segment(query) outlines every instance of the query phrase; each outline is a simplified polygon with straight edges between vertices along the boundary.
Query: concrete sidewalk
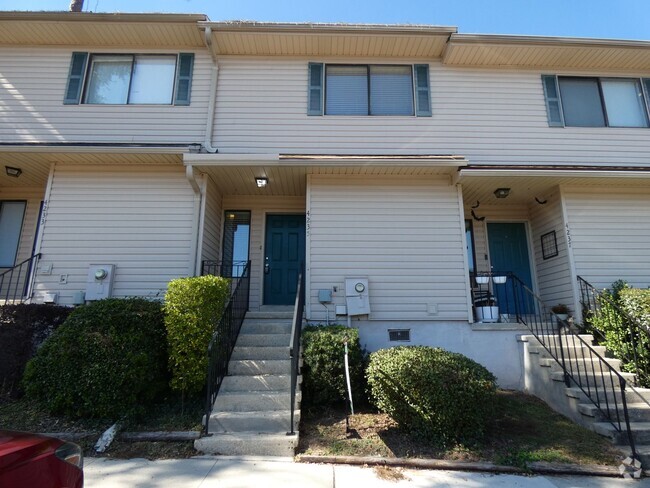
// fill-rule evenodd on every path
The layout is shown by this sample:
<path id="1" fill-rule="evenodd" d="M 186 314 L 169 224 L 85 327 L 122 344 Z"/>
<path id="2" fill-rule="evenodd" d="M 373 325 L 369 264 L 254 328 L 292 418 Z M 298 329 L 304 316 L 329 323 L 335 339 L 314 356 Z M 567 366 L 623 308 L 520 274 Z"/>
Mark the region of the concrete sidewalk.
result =
<path id="1" fill-rule="evenodd" d="M 431 487 L 444 488 L 448 487 L 547 488 L 650 488 L 650 479 L 638 481 L 608 478 L 563 476 L 527 476 L 482 474 L 457 471 L 382 469 L 337 465 L 297 464 L 289 458 L 280 459 L 240 457 L 203 456 L 187 459 L 150 461 L 143 459 L 117 460 L 105 458 L 85 458 L 85 488 L 120 488 L 129 487 L 156 488 L 161 487 L 188 488 L 301 488 L 305 487 L 324 488 L 398 488 L 411 487 L 420 488 Z"/>

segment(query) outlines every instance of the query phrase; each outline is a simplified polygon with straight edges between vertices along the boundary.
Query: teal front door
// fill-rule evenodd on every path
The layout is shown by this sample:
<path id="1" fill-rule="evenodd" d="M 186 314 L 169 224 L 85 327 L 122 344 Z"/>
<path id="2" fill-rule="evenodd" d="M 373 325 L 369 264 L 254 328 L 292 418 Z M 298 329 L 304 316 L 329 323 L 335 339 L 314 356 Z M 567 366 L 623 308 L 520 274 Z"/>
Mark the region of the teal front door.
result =
<path id="1" fill-rule="evenodd" d="M 532 290 L 532 281 L 525 223 L 488 223 L 488 241 L 490 256 L 491 268 L 493 272 L 512 272 L 527 286 Z M 500 313 L 513 314 L 517 312 L 525 314 L 530 312 L 528 300 L 523 300 L 520 295 L 515 302 L 514 289 L 511 283 L 500 285 L 493 285 Z"/>
<path id="2" fill-rule="evenodd" d="M 266 222 L 265 255 L 264 268 L 264 305 L 289 305 L 294 303 L 296 297 L 298 277 L 305 258 L 305 215 L 268 215 Z"/>

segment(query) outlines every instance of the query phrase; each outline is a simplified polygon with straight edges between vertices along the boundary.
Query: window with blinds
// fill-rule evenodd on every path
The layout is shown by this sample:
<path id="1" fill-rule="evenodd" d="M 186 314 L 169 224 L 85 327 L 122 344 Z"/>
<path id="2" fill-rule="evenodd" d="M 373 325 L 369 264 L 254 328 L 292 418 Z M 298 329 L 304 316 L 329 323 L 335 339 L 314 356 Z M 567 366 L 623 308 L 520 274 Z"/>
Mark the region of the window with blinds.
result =
<path id="1" fill-rule="evenodd" d="M 391 65 L 327 65 L 325 71 L 325 115 L 368 115 L 383 116 L 400 115 L 405 116 L 414 114 L 413 66 Z"/>

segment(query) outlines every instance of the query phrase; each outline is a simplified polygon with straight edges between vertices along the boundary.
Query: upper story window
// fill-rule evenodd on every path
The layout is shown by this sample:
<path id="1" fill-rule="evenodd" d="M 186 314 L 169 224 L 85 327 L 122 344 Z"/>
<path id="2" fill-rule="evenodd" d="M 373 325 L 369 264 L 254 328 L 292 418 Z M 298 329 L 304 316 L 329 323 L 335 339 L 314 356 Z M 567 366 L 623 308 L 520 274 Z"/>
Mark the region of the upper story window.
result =
<path id="1" fill-rule="evenodd" d="M 189 105 L 194 54 L 182 53 L 177 55 L 101 54 L 93 54 L 74 52 L 72 58 L 69 77 L 64 100 L 64 104 L 136 104 Z"/>
<path id="2" fill-rule="evenodd" d="M 544 89 L 546 97 L 549 125 L 554 126 L 579 127 L 649 127 L 649 120 L 647 98 L 646 92 L 650 84 L 650 79 L 623 78 L 570 77 L 544 75 L 543 79 Z"/>
<path id="3" fill-rule="evenodd" d="M 429 74 L 428 65 L 352 65 L 309 63 L 308 115 L 406 116 L 431 116 L 429 88 Z"/>

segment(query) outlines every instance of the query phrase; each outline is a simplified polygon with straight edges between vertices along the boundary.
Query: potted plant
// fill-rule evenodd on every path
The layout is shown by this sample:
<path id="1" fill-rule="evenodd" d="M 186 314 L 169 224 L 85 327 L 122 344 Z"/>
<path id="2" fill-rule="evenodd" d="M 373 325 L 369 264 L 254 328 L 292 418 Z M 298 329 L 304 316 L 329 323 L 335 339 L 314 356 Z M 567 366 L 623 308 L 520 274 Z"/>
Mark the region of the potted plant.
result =
<path id="1" fill-rule="evenodd" d="M 498 322 L 499 318 L 499 309 L 494 298 L 490 296 L 480 300 L 475 303 L 475 307 L 477 319 L 477 322 L 492 323 Z"/>
<path id="2" fill-rule="evenodd" d="M 570 311 L 567 305 L 561 303 L 552 307 L 551 310 L 557 317 L 560 320 L 565 321 L 568 319 Z"/>

